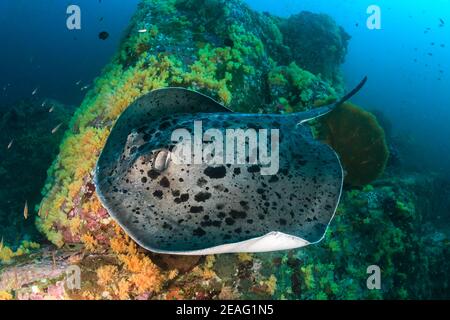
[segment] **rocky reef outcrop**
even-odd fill
[[[441,237],[435,245],[429,246],[421,237],[421,212],[416,208],[420,198],[413,190],[417,180],[395,177],[346,191],[341,206],[325,240],[319,244],[306,249],[266,254],[236,254],[200,257],[176,257],[150,253],[137,246],[109,216],[98,200],[92,179],[95,163],[117,118],[134,100],[154,89],[170,86],[182,86],[197,90],[215,98],[236,111],[281,113],[307,110],[335,100],[343,90],[339,68],[345,56],[349,36],[327,16],[304,13],[285,19],[254,12],[240,0],[143,0],[127,31],[117,54],[98,79],[71,121],[58,155],[49,171],[37,220],[37,227],[54,246],[45,246],[31,255],[14,258],[0,270],[0,298],[49,299],[290,299],[414,298],[444,296],[431,285],[439,278],[440,288],[448,288],[448,280],[442,272],[432,281],[422,283],[416,280],[424,276],[432,278],[437,267],[448,264],[448,240]],[[368,265],[379,265],[383,272],[383,290],[369,291],[366,285]],[[69,265],[80,269],[81,285],[78,289],[70,286],[65,271]],[[14,270],[31,270],[29,278],[10,281]]]

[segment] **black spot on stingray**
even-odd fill
[[[167,177],[163,177],[160,182],[160,186],[162,186],[164,188],[169,188],[170,186],[170,182]]]
[[[248,202],[244,201],[240,201],[240,205],[245,209],[243,210],[249,210]]]
[[[223,212],[219,212],[218,215],[218,217],[222,219],[226,217],[226,214]]]
[[[222,210],[225,206],[224,204],[217,204],[216,207],[218,210]]]
[[[274,183],[279,181],[279,178],[275,175],[271,176],[271,178],[269,179],[269,183]]]
[[[254,166],[251,166],[246,170],[250,173],[256,173],[260,172],[261,168],[257,165],[252,165]]]
[[[308,162],[303,160],[299,160],[298,163],[300,166],[305,166]]]
[[[147,175],[153,180],[157,179],[159,177],[160,173],[156,170],[152,169],[153,170],[148,171]]]
[[[154,196],[159,199],[162,199],[163,197],[163,192],[161,190],[157,190],[153,193],[153,197]]]
[[[239,168],[234,168],[234,172],[233,170],[234,174],[235,175],[240,175],[241,173],[241,169]]]
[[[164,229],[171,230],[173,229],[171,225],[170,225],[166,222],[164,222],[163,227]]]
[[[233,225],[235,222],[235,220],[231,218],[226,218],[225,221],[226,224],[229,225]]]
[[[200,213],[204,211],[204,208],[201,206],[194,206],[190,208],[190,212],[193,213]]]
[[[146,184],[148,180],[147,177],[142,177],[141,182],[145,184],[145,182]]]
[[[173,201],[175,201],[175,203],[179,204],[185,202],[187,202],[189,199],[189,194],[183,194],[178,198],[177,198]]]
[[[196,193],[195,197],[194,197],[197,202],[204,202],[209,199],[210,199],[212,195],[210,194],[212,193],[205,192],[201,192],[197,194]]]
[[[202,177],[197,181],[197,185],[200,187],[204,187],[207,183],[207,180]]]
[[[180,195],[180,191],[178,190],[174,190],[173,189],[172,194],[174,197],[179,197]]]
[[[198,228],[194,230],[193,233],[194,236],[201,237],[205,235],[206,233],[202,228]]]
[[[233,231],[238,234],[242,233],[242,229],[240,228],[238,228]]]
[[[220,166],[218,167],[210,167],[206,168],[204,172],[209,178],[214,179],[220,179],[225,177],[226,175],[226,167],[224,166]]]
[[[229,214],[230,214],[230,216],[234,219],[245,219],[247,216],[246,212],[241,211],[231,210]]]

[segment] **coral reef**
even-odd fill
[[[345,103],[335,110],[319,120],[319,124],[318,136],[332,147],[339,155],[346,173],[345,182],[353,186],[363,186],[378,178],[384,172],[389,154],[384,132],[373,115],[357,106],[350,103]]]
[[[54,244],[61,246],[66,243],[77,243],[81,241],[108,246],[112,228],[112,221],[97,199],[92,181],[92,172],[98,156],[114,122],[126,107],[139,97],[151,90],[167,86],[182,86],[197,90],[216,98],[225,104],[232,104],[236,111],[255,112],[275,112],[282,101],[288,101],[287,111],[299,111],[307,109],[319,101],[324,101],[335,98],[335,91],[330,85],[291,62],[286,66],[277,65],[270,54],[276,46],[283,47],[275,18],[255,13],[240,1],[228,1],[210,0],[207,6],[217,6],[216,19],[211,19],[210,12],[197,9],[205,7],[205,1],[146,1],[142,2],[116,57],[97,80],[73,119],[58,156],[50,170],[46,186],[43,191],[44,197],[39,209],[45,215],[37,220],[38,227]],[[144,27],[148,33],[136,32]]]
[[[324,14],[317,14],[309,12],[301,12],[280,23],[280,29],[289,52],[288,56],[290,60],[294,60],[299,66],[315,74],[320,75],[325,79],[336,85],[340,84],[340,73],[339,66],[345,61],[345,57],[347,53],[347,48],[350,37],[345,30],[337,25],[332,18]]]
[[[423,229],[423,217],[417,206],[420,201],[411,191],[410,181],[401,179],[384,180],[373,186],[369,185],[362,190],[354,190],[347,192],[323,243],[297,252],[291,252],[278,261],[279,267],[278,275],[283,283],[276,294],[278,298],[297,299],[424,299],[440,297],[448,297],[449,281],[448,277],[442,273],[442,269],[448,268],[448,254],[449,248],[443,237],[432,244],[423,235],[428,233]],[[382,290],[368,290],[366,286],[367,275],[366,268],[372,265],[378,265],[382,270]]]
[[[347,191],[323,243],[300,250],[262,254],[234,254],[200,257],[177,257],[150,253],[137,246],[109,216],[98,200],[92,180],[94,166],[112,126],[124,109],[136,99],[154,89],[169,86],[182,86],[201,91],[240,111],[251,112],[285,112],[302,111],[334,101],[342,90],[338,69],[345,55],[347,35],[326,16],[304,13],[288,20],[254,12],[239,0],[143,0],[125,36],[118,53],[99,78],[73,117],[60,148],[60,152],[49,171],[42,202],[37,206],[40,216],[36,222],[39,229],[56,247],[44,246],[28,255],[19,256],[5,248],[10,264],[0,266],[0,299],[199,299],[315,299],[448,298],[448,237],[437,236],[422,226],[423,214],[421,205],[420,179],[400,178],[377,180],[363,188]],[[363,139],[378,156],[373,163],[383,163],[385,152],[380,141],[370,141],[374,137],[383,137],[373,117],[354,107],[345,107],[341,131],[352,134],[361,126],[372,129]],[[381,291],[371,291],[366,288],[367,266],[378,264],[383,271]],[[81,272],[81,289],[68,287],[66,271],[68,266],[78,266]],[[328,131],[322,128],[322,134],[338,129],[332,119],[341,115],[339,109],[335,115],[330,115]],[[376,175],[366,175],[371,182],[382,169],[375,165],[376,169],[363,167]],[[303,45],[293,38],[298,30],[308,42]],[[355,178],[357,185],[368,183]]]

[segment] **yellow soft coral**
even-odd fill
[[[8,292],[4,291],[0,291],[0,300],[12,300],[13,298],[13,296]]]
[[[127,285],[132,286],[137,294],[160,292],[164,279],[164,278],[159,269],[145,254],[139,253],[136,244],[127,236],[123,232],[119,227],[116,227],[116,236],[111,241],[111,248],[117,255],[119,260],[130,274]],[[124,282],[121,286],[125,286]]]
[[[86,250],[90,251],[91,252],[95,252],[98,245],[98,243],[95,239],[91,234],[84,234],[81,238],[82,241],[85,246]]]
[[[28,254],[32,252],[32,251],[40,248],[40,244],[28,241],[23,241],[16,251],[14,251],[10,248],[6,246],[2,242],[0,246],[0,263],[4,263],[6,264],[11,262],[13,258]]]
[[[116,266],[109,265],[105,265],[97,269],[97,276],[98,280],[97,283],[101,286],[107,286],[114,278],[117,274],[118,270]]]

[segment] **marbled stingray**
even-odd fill
[[[336,210],[340,199],[343,183],[343,172],[338,156],[330,147],[314,139],[306,122],[326,114],[358,92],[366,82],[366,77],[355,89],[336,104],[289,115],[245,114],[234,113],[209,97],[196,92],[180,88],[169,88],[154,91],[142,97],[126,109],[114,126],[97,164],[95,175],[95,184],[100,200],[111,215],[138,244],[153,252],[176,254],[207,254],[237,252],[261,252],[297,248],[321,241]],[[267,128],[280,130],[279,151],[279,172],[275,175],[262,175],[258,165],[242,165],[175,164],[169,156],[174,144],[171,140],[172,131],[181,128],[192,130],[195,121],[202,121],[204,132],[209,128],[228,129],[256,129]]]

